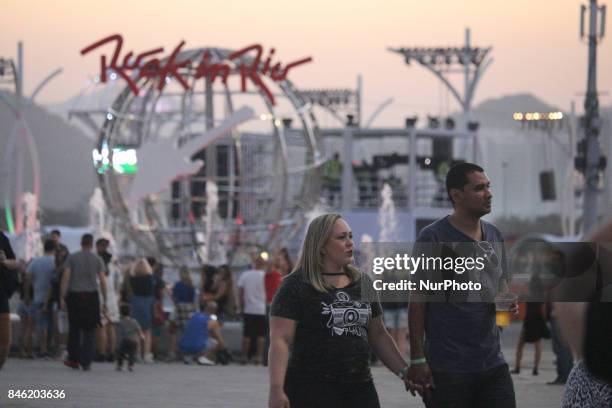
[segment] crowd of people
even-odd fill
[[[243,334],[240,364],[269,364],[269,407],[274,408],[352,406],[378,408],[380,404],[370,369],[373,354],[398,377],[406,390],[421,397],[426,408],[451,407],[517,407],[511,372],[501,350],[495,303],[448,301],[426,302],[418,290],[408,305],[382,306],[376,294],[362,292],[373,286],[369,276],[355,267],[352,230],[341,214],[323,214],[310,222],[295,266],[285,248],[253,254],[251,269],[242,272],[236,282],[230,267],[206,265],[200,270],[200,284],[196,287],[187,266],[180,269],[178,282],[165,283],[163,265],[151,257],[118,262],[109,251],[109,240],[97,239],[94,251],[94,236],[85,233],[81,240],[81,250],[70,255],[56,231],[44,242],[44,254],[25,265],[17,261],[5,235],[0,235],[0,265],[3,271],[0,304],[0,368],[7,353],[8,299],[14,291],[19,291],[21,326],[20,356],[30,358],[33,354],[32,336],[36,333],[38,356],[45,358],[67,349],[64,365],[76,369],[90,370],[92,361],[116,361],[116,370],[122,370],[124,361],[131,372],[137,360],[148,364],[159,357],[161,334],[168,331],[167,359],[203,365],[224,364],[231,361],[221,329],[224,322],[241,317]],[[612,325],[609,303],[599,302],[606,294],[602,283],[590,304],[554,303],[548,316],[552,324],[549,330],[543,303],[528,303],[526,318],[520,336],[514,373],[520,373],[524,343],[536,344],[536,356],[532,374],[538,374],[542,340],[552,336],[557,360],[557,384],[567,383],[563,408],[612,406],[611,357]],[[491,211],[492,197],[490,182],[481,166],[464,162],[451,168],[446,176],[446,187],[454,211],[421,230],[416,240],[415,254],[434,243],[472,243],[483,251],[487,275],[497,294],[509,292],[509,278],[503,245],[498,253],[492,243],[503,243],[502,233],[492,224],[480,219]],[[612,225],[591,237],[595,241],[608,243],[612,237]],[[172,300],[173,309],[168,317],[163,307],[164,297]],[[516,296],[509,311],[518,313]],[[610,287],[606,277],[597,278]],[[404,344],[409,333],[410,348]]]
[[[184,266],[178,270],[178,281],[167,283],[164,278],[164,266],[153,257],[117,259],[110,251],[110,241],[102,237],[95,240],[91,233],[81,236],[81,250],[71,254],[61,240],[61,231],[55,229],[42,241],[43,255],[26,262],[16,259],[7,236],[2,235],[2,307],[3,342],[1,350],[5,356],[10,348],[10,326],[8,300],[14,292],[19,299],[16,311],[20,318],[18,358],[62,359],[67,368],[89,370],[93,362],[116,362],[119,370],[126,360],[131,371],[135,362],[173,361],[196,362],[201,365],[226,364],[234,359],[227,349],[221,331],[224,321],[244,320],[243,354],[239,362],[266,365],[267,355],[264,351],[268,330],[267,312],[275,292],[284,276],[291,272],[293,265],[287,248],[280,248],[270,255],[265,252],[254,253],[252,269],[242,272],[237,282],[229,265],[206,265],[197,272]],[[199,286],[193,283],[199,278]]]

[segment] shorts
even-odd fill
[[[41,302],[36,302],[38,303],[34,303],[34,309],[35,313],[34,316],[37,329],[48,329],[49,325],[49,310],[43,310],[45,304]]]
[[[57,316],[57,324],[58,332],[61,334],[67,334],[69,330],[69,326],[67,312],[59,309],[56,310]]]
[[[195,306],[191,303],[177,303],[174,310],[174,314],[171,320],[174,324],[175,330],[182,331],[189,320],[195,311]]]
[[[245,314],[244,317],[243,336],[251,338],[254,337],[266,337],[267,325],[266,315],[261,315]]]
[[[36,309],[34,304],[26,305],[22,300],[19,304],[18,309],[18,313],[20,317],[31,317],[35,316],[36,310]]]
[[[165,329],[165,325],[153,325],[151,328],[151,335],[155,337],[161,337],[163,334]]]
[[[383,317],[385,325],[387,329],[408,329],[408,310],[406,306],[401,308],[393,309],[385,309],[383,313]]]
[[[208,338],[205,345],[196,346],[180,347],[181,352],[185,354],[199,354],[213,349],[217,346],[218,342],[214,339],[210,337],[208,337]]]

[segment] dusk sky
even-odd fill
[[[52,70],[62,66],[64,73],[49,85],[40,96],[40,103],[60,102],[78,93],[98,70],[99,54],[82,56],[78,53],[83,47],[112,33],[122,33],[126,48],[138,52],[161,46],[169,53],[182,40],[186,41],[185,49],[212,46],[237,49],[256,42],[268,47],[275,47],[278,60],[286,62],[308,56],[313,56],[313,63],[295,68],[289,76],[298,88],[330,87],[341,88],[355,86],[357,74],[362,74],[364,83],[364,119],[385,99],[393,96],[394,102],[375,124],[401,126],[403,117],[415,112],[445,113],[458,108],[434,76],[415,63],[408,67],[401,56],[386,51],[387,47],[414,46],[463,46],[465,27],[472,29],[472,43],[477,46],[492,46],[494,62],[480,83],[475,102],[506,95],[529,92],[566,111],[573,99],[581,112],[586,84],[587,45],[579,39],[579,10],[581,2],[577,0],[516,0],[360,1],[334,1],[312,0],[305,2],[268,0],[260,1],[121,1],[117,0],[93,1],[60,0],[56,1],[3,0],[0,22],[0,56],[16,58],[16,41],[23,40],[25,47],[25,89],[27,94]],[[609,92],[612,87],[612,34],[608,32],[599,49],[599,92]],[[602,95],[600,101],[604,107],[612,104],[611,95]]]

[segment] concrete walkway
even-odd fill
[[[139,364],[134,373],[114,371],[114,365],[107,363],[94,363],[90,372],[77,371],[66,368],[58,361],[12,359],[8,360],[0,375],[0,407],[67,407],[90,408],[124,407],[128,408],[207,407],[254,408],[267,406],[268,373],[266,368],[262,367],[233,365],[208,367],[175,363]],[[564,387],[546,385],[547,381],[553,380],[555,376],[549,342],[547,341],[539,377],[531,376],[531,362],[533,358],[533,347],[529,344],[525,350],[524,373],[513,377],[519,408],[559,408]],[[382,407],[397,408],[423,407],[421,401],[404,391],[403,383],[383,367],[373,367],[373,373]],[[65,390],[66,398],[62,400],[40,400],[7,399],[9,389]],[[504,352],[508,361],[514,358],[514,341],[518,336],[519,325],[513,325],[504,335]]]

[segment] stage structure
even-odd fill
[[[343,88],[317,89],[303,89],[298,92],[302,98],[314,105],[320,107],[331,114],[342,126],[346,123],[353,126],[361,126],[362,121],[361,114],[362,86],[361,76],[359,75],[356,89]]]
[[[116,80],[125,84],[106,110],[74,108],[70,114],[98,134],[93,154],[94,164],[106,204],[115,221],[115,226],[127,232],[145,254],[158,255],[172,265],[245,264],[249,262],[249,253],[258,248],[268,248],[287,241],[301,228],[307,213],[319,199],[319,172],[324,159],[317,125],[310,102],[304,99],[287,78],[289,71],[311,60],[306,58],[286,64],[277,61],[274,49],[266,50],[261,45],[252,45],[236,51],[212,47],[183,50],[183,41],[167,56],[162,57],[163,47],[139,53],[122,52],[123,37],[113,34],[82,49],[82,54],[99,54],[100,72],[96,80],[100,89]]]
[[[447,88],[458,103],[463,112],[463,129],[475,132],[478,128],[478,123],[471,121],[471,110],[477,85],[485,72],[493,62],[493,58],[489,55],[493,47],[472,47],[471,42],[471,32],[468,27],[465,31],[465,44],[461,47],[415,47],[389,48],[389,51],[403,55],[407,65],[415,61],[435,75]],[[463,74],[464,89],[462,93],[450,80],[450,74]],[[477,137],[473,137],[473,155],[475,162],[478,154]]]
[[[541,196],[543,201],[557,201],[555,177],[551,154],[552,154],[552,143],[567,156],[567,166],[564,179],[561,185],[560,210],[561,226],[564,237],[575,237],[577,233],[576,228],[576,207],[581,207],[583,203],[584,176],[573,166],[581,161],[577,153],[575,144],[576,136],[575,110],[572,103],[572,111],[569,118],[561,112],[515,112],[512,119],[521,124],[521,129],[541,131],[547,136],[545,147],[545,156],[542,161],[545,167],[544,171],[540,172],[539,176]],[[567,132],[567,140],[563,140],[560,136],[562,132]]]
[[[6,146],[2,146],[3,153],[0,180],[2,187],[4,212],[7,228],[10,233],[22,234],[25,229],[32,229],[34,225],[34,220],[38,215],[38,202],[40,195],[40,165],[37,147],[24,114],[24,107],[26,103],[32,103],[35,98],[50,81],[62,72],[62,69],[56,69],[38,84],[30,97],[24,97],[24,80],[23,45],[20,41],[17,45],[17,61],[10,58],[0,58],[0,101],[6,104],[17,120],[10,134]],[[26,188],[25,175],[26,152],[32,176],[32,184]],[[27,198],[28,204],[31,214],[24,214],[24,202],[28,190],[30,193]],[[37,214],[34,218],[32,214]]]
[[[466,118],[466,126],[467,126],[477,84],[493,61],[489,54],[493,48],[472,47],[469,27],[465,32],[465,45],[461,47],[435,47],[389,48],[390,51],[403,55],[407,64],[416,61],[435,75],[445,84],[462,109]],[[450,81],[448,75],[455,73],[464,73],[464,90],[462,94]]]

